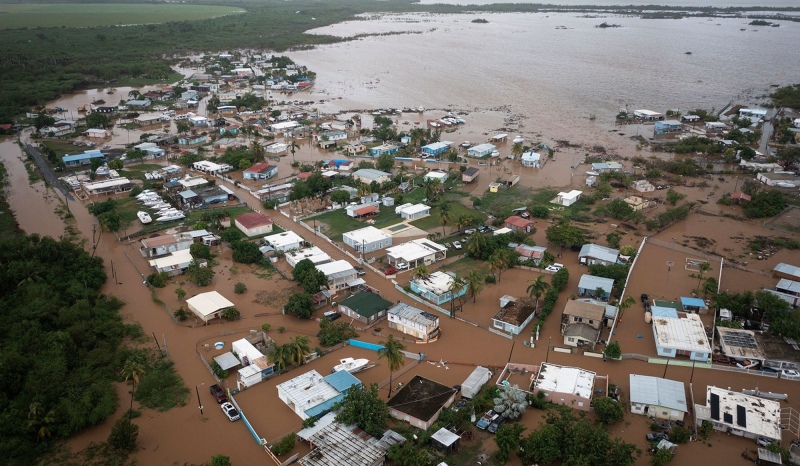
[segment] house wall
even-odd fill
[[[356,320],[366,325],[374,321],[367,318],[359,314],[347,306],[339,305],[338,311],[345,316]]]
[[[553,403],[568,406],[575,409],[586,411],[592,410],[590,404],[591,400],[583,398],[573,394],[554,392],[548,392],[537,388],[534,392],[534,395],[541,391],[541,392],[545,393],[545,400],[549,401]]]
[[[267,234],[272,232],[273,228],[273,224],[268,224],[266,225],[262,225],[251,229],[239,228],[249,237]],[[238,222],[236,226],[239,226]]]
[[[645,404],[646,403],[631,403],[630,409],[633,414],[645,415],[649,417],[666,420],[675,421],[683,421],[685,412],[670,409],[662,406]]]
[[[350,275],[332,280],[328,280],[328,284],[329,290],[334,291],[338,291],[342,289],[347,287],[346,282],[347,280],[356,279],[356,274],[355,272]]]

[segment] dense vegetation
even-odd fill
[[[101,258],[92,258],[76,244],[31,235],[0,239],[0,313],[3,323],[0,331],[2,376],[0,380],[0,456],[5,464],[33,464],[36,457],[46,451],[51,441],[68,437],[88,426],[98,424],[115,412],[118,401],[113,381],[117,380],[127,352],[120,350],[124,337],[137,329],[123,324],[118,311],[122,304],[118,299],[98,293],[106,278]]]
[[[782,87],[775,90],[770,96],[775,106],[782,107],[787,107],[795,109],[800,109],[800,84],[793,85]]]

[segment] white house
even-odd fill
[[[526,152],[522,154],[520,160],[522,166],[527,167],[537,168],[541,168],[541,154],[535,152],[529,151],[531,152]]]
[[[620,172],[624,169],[621,163],[615,162],[597,162],[591,164],[592,170],[599,173],[610,172]]]
[[[775,187],[794,188],[800,186],[800,178],[792,172],[780,171],[782,172],[764,173],[758,173],[756,179],[769,187]]]
[[[338,260],[336,261],[316,265],[316,269],[323,273],[326,277],[329,291],[334,292],[350,286],[347,282],[357,279],[357,273],[354,267],[346,260]]]
[[[619,250],[595,244],[584,244],[579,253],[579,260],[582,265],[590,265],[594,264],[609,265],[617,263],[619,256]]]
[[[430,207],[424,204],[417,204],[411,205],[405,204],[395,208],[395,212],[400,215],[403,219],[411,221],[426,217],[430,214]]]
[[[471,157],[479,158],[488,156],[492,154],[496,150],[496,146],[492,144],[488,143],[482,143],[469,148],[467,151],[467,155]]]
[[[243,170],[243,179],[248,180],[266,180],[274,176],[278,173],[278,168],[276,165],[272,165],[264,163],[257,163],[247,169]]]
[[[386,172],[374,169],[360,169],[353,172],[352,177],[356,180],[362,183],[369,184],[375,181],[380,184],[390,180],[391,178],[391,174]]]
[[[535,315],[535,301],[529,298],[516,298],[509,295],[505,295],[500,298],[500,311],[492,317],[492,323],[493,327],[507,333],[518,336],[533,319]]]
[[[435,243],[427,239],[420,238],[387,249],[387,261],[391,264],[399,268],[414,268],[420,264],[430,265],[446,258],[447,252],[447,248],[441,244]]]
[[[424,181],[433,180],[437,180],[442,184],[446,182],[448,178],[448,172],[434,170],[427,173],[422,177]]]
[[[353,248],[356,252],[367,253],[392,246],[392,236],[381,230],[372,226],[368,226],[360,229],[343,233],[343,242],[347,245]]]
[[[665,118],[664,114],[644,109],[634,111],[634,116],[638,118],[642,119],[646,121],[651,121],[662,120]]]
[[[332,261],[331,257],[326,253],[316,246],[315,246],[294,251],[286,252],[285,257],[287,262],[293,269],[301,260],[308,259],[315,265],[326,263]]]
[[[274,234],[263,238],[263,241],[271,246],[277,251],[281,251],[285,252],[293,250],[300,249],[304,241],[303,238],[292,231],[285,231],[285,232]]]
[[[263,235],[272,232],[273,227],[273,223],[270,217],[254,212],[249,212],[237,216],[234,221],[237,228],[249,237]]]
[[[289,148],[288,144],[276,142],[268,145],[264,147],[265,152],[269,154],[282,154],[286,153]]]
[[[583,191],[576,190],[572,190],[568,192],[559,192],[554,202],[563,206],[570,206],[579,200],[579,199]]]
[[[237,382],[238,388],[252,386],[265,380],[265,376],[271,375],[274,371],[275,364],[269,362],[267,357],[262,353],[251,343],[245,338],[231,342],[231,346],[232,352],[226,354],[234,358],[224,367],[220,366],[225,370],[235,367],[237,362],[243,366],[238,370],[239,376]]]
[[[235,305],[216,291],[210,291],[195,296],[186,300],[187,306],[195,315],[206,323],[210,320],[217,317],[226,309],[233,307]]]
[[[635,190],[639,192],[651,192],[655,191],[655,186],[650,183],[649,181],[645,180],[637,180],[632,183],[631,187]]]
[[[277,385],[278,397],[303,420],[325,414],[332,409],[335,404],[343,399],[348,389],[353,386],[360,386],[361,382],[347,371],[338,371],[324,377],[314,369],[299,376]]]
[[[683,421],[684,415],[688,412],[685,389],[683,381],[678,381],[656,377],[634,374],[630,374],[629,378],[630,384],[630,409],[632,413],[659,419],[674,421]]]
[[[706,405],[694,404],[695,420],[698,428],[705,419],[713,424],[714,429],[749,438],[763,437],[777,441],[782,440],[782,420],[781,405],[779,401],[771,400],[709,385],[706,390],[707,396]]]
[[[542,363],[533,385],[533,393],[543,392],[546,400],[558,404],[569,406],[575,409],[587,411],[591,409],[590,405],[594,392],[596,373],[594,372],[575,367],[561,366],[549,363]]]
[[[404,334],[412,336],[423,342],[428,342],[437,339],[439,335],[439,318],[431,314],[401,302],[390,308],[387,312],[389,328],[397,330]]]
[[[705,331],[705,327],[698,314],[686,314],[686,317],[680,318],[676,309],[657,306],[652,306],[652,328],[658,356],[669,357],[688,356],[691,361],[707,362],[711,355],[711,347]]]
[[[178,275],[184,272],[188,267],[193,259],[188,248],[174,251],[168,255],[150,260],[149,265],[154,269],[156,273],[166,273],[170,276]]]
[[[169,254],[181,250],[188,250],[193,243],[193,239],[190,235],[176,234],[170,234],[168,235],[163,235],[151,238],[146,238],[141,240],[140,254],[144,257],[153,258]]]
[[[465,284],[459,290],[451,290],[455,281],[454,274],[447,273],[440,271],[436,271],[426,277],[419,277],[411,280],[410,285],[412,291],[429,300],[438,305],[448,302],[453,299],[466,294],[467,285]]]

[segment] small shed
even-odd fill
[[[271,233],[273,228],[273,223],[270,217],[254,212],[247,212],[236,217],[234,222],[238,229],[243,232],[246,236],[251,237]]]
[[[708,307],[704,300],[700,298],[688,297],[681,297],[681,304],[684,311],[689,312],[693,312],[701,314],[708,314]]]
[[[431,438],[434,446],[437,450],[441,451],[446,455],[448,455],[458,451],[460,436],[443,427],[433,434]]]

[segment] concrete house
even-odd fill
[[[506,218],[504,222],[504,226],[514,231],[519,232],[530,233],[534,228],[534,222],[530,219],[525,219],[519,216],[513,215]]]
[[[140,252],[144,258],[154,258],[162,256],[181,250],[188,249],[194,242],[192,236],[184,234],[170,234],[142,239],[141,242]]]
[[[649,182],[650,181],[644,180],[637,180],[632,183],[631,187],[635,190],[639,192],[654,192],[656,187]]]
[[[235,305],[219,293],[215,291],[209,292],[201,293],[186,300],[187,306],[197,317],[206,323],[210,320],[219,317],[223,311]]]
[[[338,371],[324,377],[314,369],[299,376],[277,385],[278,397],[303,420],[324,415],[331,410],[336,403],[342,400],[349,389],[354,386],[360,386],[361,382],[354,376],[346,371]]]
[[[453,142],[447,141],[439,141],[441,142],[432,143],[421,147],[422,157],[435,157],[447,151],[453,144]]]
[[[592,170],[598,173],[613,172],[621,172],[623,169],[623,165],[617,162],[597,162],[591,164]]]
[[[688,411],[684,383],[679,381],[656,377],[634,374],[629,374],[630,386],[630,409],[632,414],[638,414],[658,419],[673,421],[683,421],[685,415]]]
[[[357,272],[351,264],[345,260],[339,260],[318,265],[315,267],[326,276],[328,289],[331,292],[335,292],[349,287],[348,281],[354,281],[357,277]]]
[[[270,217],[254,212],[249,212],[240,215],[235,218],[235,224],[237,228],[249,237],[264,235],[272,232],[273,227],[273,223]]]
[[[541,168],[542,164],[541,165],[542,158],[540,153],[532,152],[526,152],[522,154],[520,159],[522,167]]]
[[[444,408],[449,407],[455,400],[457,390],[450,386],[439,383],[417,375],[397,392],[388,402],[390,416],[403,422],[407,422],[413,426],[425,430],[435,423]]]
[[[711,347],[703,323],[698,314],[687,314],[680,318],[676,309],[657,306],[652,306],[652,329],[658,356],[673,357],[686,356],[691,360],[701,362],[707,362],[711,356]]]
[[[390,180],[391,178],[391,174],[386,172],[374,169],[360,169],[355,171],[352,175],[353,179],[365,184],[369,184],[374,181],[380,184]]]
[[[301,249],[304,242],[303,238],[292,231],[285,231],[285,232],[274,234],[263,238],[264,242],[269,245],[277,251],[287,252],[288,251]]]
[[[706,405],[694,404],[696,427],[700,426],[704,420],[711,422],[715,430],[754,439],[758,437],[762,437],[779,442],[782,438],[782,411],[780,402],[729,390],[709,385],[706,390]]]
[[[347,155],[354,156],[365,151],[366,147],[362,143],[358,142],[354,142],[349,144],[345,146],[345,152]]]
[[[395,208],[395,213],[399,215],[406,220],[411,221],[423,218],[429,216],[431,207],[424,204],[415,204],[413,205],[405,204]]]
[[[582,191],[576,190],[572,190],[568,192],[559,192],[554,202],[557,204],[564,206],[570,206],[577,202],[580,198]]]
[[[363,254],[386,248],[391,246],[393,237],[385,232],[372,226],[368,226],[360,229],[343,233],[343,242],[354,249],[355,251]]]
[[[593,348],[599,339],[602,326],[604,322],[605,305],[573,300],[568,300],[562,313],[561,328],[561,332],[564,338],[564,344],[571,347],[586,346]]]
[[[462,174],[462,182],[466,183],[470,183],[476,179],[477,179],[480,174],[480,170],[475,167],[468,167]]]
[[[446,182],[449,176],[447,172],[443,171],[436,170],[432,170],[424,175],[423,178],[424,181],[433,180],[438,180],[442,185]]]
[[[149,262],[150,267],[157,273],[166,273],[169,277],[180,275],[186,271],[193,259],[189,249],[183,249],[172,252],[168,255],[159,257],[151,260]]]
[[[271,178],[278,173],[278,168],[276,165],[272,165],[264,163],[257,163],[247,169],[243,171],[243,179],[248,180],[266,180]]]
[[[467,155],[471,157],[478,158],[486,157],[492,154],[496,150],[496,146],[492,144],[488,143],[482,143],[469,148],[467,151]]]
[[[514,250],[520,254],[519,258],[519,262],[533,261],[534,265],[539,266],[544,257],[544,255],[547,250],[547,248],[539,246],[530,246],[522,244],[515,247]]]
[[[106,160],[104,155],[98,148],[93,150],[88,150],[83,153],[71,155],[66,155],[62,157],[63,164],[68,167],[84,165],[89,165],[92,159],[99,159],[104,162]]]
[[[594,372],[574,367],[563,366],[547,363],[542,363],[533,383],[533,393],[543,392],[547,401],[585,411],[591,410],[591,403],[594,392],[596,373]]]
[[[370,325],[381,320],[386,317],[387,310],[392,306],[392,302],[388,301],[377,294],[369,291],[361,291],[350,296],[343,301],[338,303],[338,311],[343,315],[351,319],[354,319],[366,325]]]
[[[609,265],[617,263],[619,256],[619,250],[590,243],[583,245],[579,253],[579,260],[582,265],[590,265],[594,264]]]
[[[393,155],[399,151],[399,146],[392,144],[382,144],[377,146],[373,147],[368,150],[369,154],[374,157],[378,157],[382,155]]]
[[[654,130],[654,135],[663,135],[681,133],[683,130],[683,126],[681,121],[675,120],[665,120],[663,121],[659,121],[655,123]]]
[[[418,277],[411,280],[410,285],[411,290],[426,299],[438,305],[446,303],[455,298],[465,295],[467,287],[465,283],[460,289],[451,292],[451,288],[455,279],[454,275],[439,271],[436,271],[426,277]]]
[[[580,279],[578,286],[578,291],[581,296],[587,296],[606,301],[610,298],[610,295],[613,288],[614,280],[609,278],[598,277],[587,274],[583,274]],[[598,297],[598,289],[603,291]]]
[[[400,269],[414,268],[421,264],[430,265],[446,258],[447,254],[447,247],[424,238],[420,238],[398,245],[391,247],[387,249],[387,262],[392,265]]]
[[[500,298],[500,311],[492,317],[492,326],[495,328],[513,335],[519,335],[523,330],[533,319],[535,315],[535,300],[526,297],[520,298],[516,298],[509,295],[505,295]]]
[[[393,306],[387,311],[389,328],[402,332],[403,334],[410,335],[422,342],[429,342],[437,340],[440,334],[439,323],[439,318],[427,312],[423,311],[405,303],[401,302]]]
[[[293,269],[301,261],[307,259],[311,261],[315,265],[323,264],[332,261],[331,257],[326,253],[316,246],[287,252],[285,256],[287,262]]]

